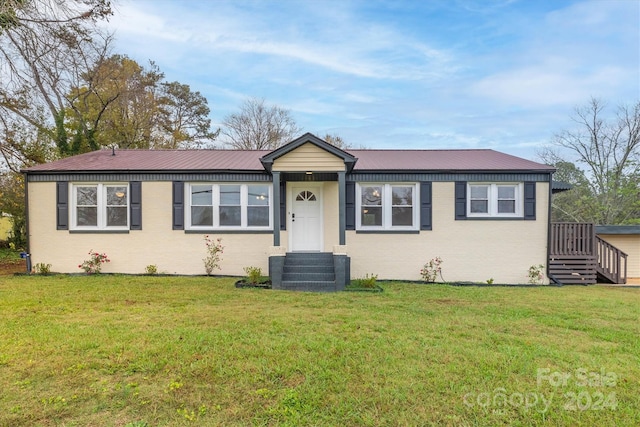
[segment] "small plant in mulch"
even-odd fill
[[[544,278],[544,266],[541,264],[537,265],[533,265],[529,267],[528,271],[528,275],[529,283],[532,284],[541,284]]]
[[[101,272],[102,264],[111,262],[106,253],[101,253],[91,250],[87,253],[91,256],[89,259],[84,261],[77,267],[83,270],[88,274],[98,274]]]
[[[443,262],[442,258],[438,257],[435,257],[424,264],[423,268],[420,270],[420,274],[423,281],[427,283],[434,283],[439,275],[442,279],[442,269],[441,265]]]
[[[271,282],[269,277],[264,276],[260,267],[249,266],[242,269],[246,272],[246,277],[236,282],[236,287],[241,288],[249,287],[258,288],[271,288]]]
[[[149,265],[148,264],[145,268],[145,274],[148,275],[154,275],[158,274],[158,270],[157,265],[153,264]]]
[[[37,274],[43,275],[47,275],[51,274],[51,269],[52,265],[47,263],[48,264],[42,263],[36,263],[32,270],[32,273]]]
[[[221,243],[222,239],[221,238],[215,239],[210,238],[208,234],[204,236],[207,256],[203,260],[205,268],[206,273],[209,277],[215,269],[221,269],[220,264],[222,260],[221,256],[224,251],[224,247]]]
[[[366,274],[364,278],[359,278],[351,280],[349,285],[345,286],[345,290],[350,291],[364,291],[381,292],[382,288],[377,285],[377,280],[378,276],[373,274]]]

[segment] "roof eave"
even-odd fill
[[[41,170],[33,171],[23,170],[20,172],[33,175],[62,174],[79,174],[88,175],[97,173],[114,174],[120,173],[129,174],[165,174],[186,173],[190,174],[207,173],[229,173],[252,174],[263,174],[266,172],[261,169],[156,169],[152,170],[146,169],[115,169],[93,170],[77,170],[74,169],[70,170]]]
[[[556,171],[554,169],[358,169],[353,171],[353,173],[457,173],[487,173],[496,174],[505,173],[539,173],[550,174]]]

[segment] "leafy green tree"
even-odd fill
[[[66,112],[65,128],[76,135],[72,145],[67,147],[59,146],[61,154],[75,154],[113,145],[123,148],[149,148],[154,118],[157,112],[155,91],[163,76],[153,64],[151,70],[146,70],[135,61],[121,55],[113,55],[100,61],[81,76],[80,85],[71,88],[67,96],[71,103]]]
[[[219,136],[220,129],[211,132],[211,121],[208,117],[210,111],[205,97],[199,92],[192,92],[189,86],[178,82],[166,82],[161,85],[160,119],[159,123],[165,139],[158,144],[164,148],[183,148],[200,147],[208,145]]]
[[[210,132],[211,122],[208,117],[209,109],[206,99],[198,92],[192,92],[189,86],[175,82],[163,82],[164,75],[154,63],[147,69],[128,57],[120,55],[114,55],[101,62],[93,69],[83,75],[83,85],[72,89],[68,97],[72,101],[65,127],[78,136],[70,148],[71,154],[112,146],[143,149],[156,148],[191,148],[208,144],[216,138],[218,132]]]
[[[0,213],[9,214],[12,226],[8,241],[13,244],[16,249],[24,249],[26,245],[26,235],[25,228],[26,220],[24,206],[24,178],[20,173],[12,172],[0,174]]]

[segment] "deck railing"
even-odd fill
[[[580,255],[594,255],[595,227],[592,223],[551,223],[551,242],[550,255],[567,255],[571,256]]]
[[[596,236],[597,254],[597,272],[601,275],[607,278],[614,283],[626,283],[627,275],[627,254],[604,240],[598,236]]]

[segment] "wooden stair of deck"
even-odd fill
[[[552,223],[549,256],[549,275],[551,279],[561,284],[594,284],[598,281],[612,283],[626,283],[626,266],[627,254],[605,241],[595,234],[595,224],[583,223]]]

